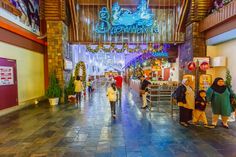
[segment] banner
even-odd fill
[[[0,17],[2,17],[10,21],[27,30],[38,35],[39,35],[39,28],[40,24],[39,13],[39,0],[0,0]]]
[[[0,86],[7,85],[13,85],[14,83],[13,67],[0,66]]]

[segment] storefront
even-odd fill
[[[212,60],[213,64],[211,69],[208,70],[207,73],[208,74],[212,75],[213,80],[217,77],[221,77],[225,79],[226,79],[226,75],[227,69],[228,69],[232,77],[232,88],[235,92],[236,90],[236,72],[235,68],[236,64],[235,60],[236,56],[236,49],[235,44],[236,46],[236,40],[233,40],[223,43],[213,46],[207,46],[207,56],[210,56]]]

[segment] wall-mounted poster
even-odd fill
[[[7,85],[13,85],[14,83],[13,67],[1,66],[0,67],[0,86]]]
[[[0,3],[0,16],[22,27],[27,30],[39,35],[39,28],[40,24],[39,13],[39,0],[1,0]]]
[[[208,74],[202,74],[201,76],[200,74],[199,87],[200,90],[205,90],[206,91],[212,84],[212,76]]]

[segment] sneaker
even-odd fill
[[[208,127],[216,128],[218,126],[216,125],[212,124],[207,126],[210,126]]]
[[[229,129],[229,126],[227,125],[223,125],[223,128],[228,129]]]
[[[212,129],[216,127],[213,125],[204,125],[205,129],[206,128]]]
[[[142,105],[141,109],[146,109],[147,107],[148,106],[143,107]]]
[[[197,126],[197,127],[201,125],[197,123],[192,123],[192,125]]]
[[[221,122],[221,123],[223,128],[228,129],[229,129],[229,126],[222,123],[224,122]]]
[[[188,127],[189,125],[188,124],[184,122],[180,122],[180,126],[181,125],[185,127]]]
[[[116,116],[117,115],[113,114],[113,118],[116,118]]]
[[[185,122],[189,125],[195,125],[196,123],[191,122],[193,121],[187,121],[189,122]]]

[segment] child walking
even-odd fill
[[[205,110],[208,103],[206,97],[206,92],[204,90],[200,90],[195,100],[195,110],[193,112],[193,121],[192,121],[194,125],[198,125],[198,122],[203,122],[204,126],[204,127],[209,128],[213,128],[213,127],[208,125],[208,122],[206,116]]]
[[[92,80],[90,79],[88,79],[87,85],[89,94],[91,94],[92,90]]]
[[[107,96],[110,103],[111,110],[111,114],[113,118],[116,118],[116,109],[115,105],[117,100],[117,90],[116,85],[117,84],[113,83],[112,82],[111,87],[110,86],[107,90]]]

